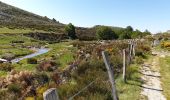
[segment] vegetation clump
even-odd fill
[[[72,39],[76,39],[76,35],[75,28],[73,24],[69,23],[66,27],[65,25],[65,32],[67,33],[68,37]]]
[[[37,64],[37,59],[35,58],[28,58],[27,61],[28,64]]]
[[[14,67],[13,68],[12,64],[8,63],[0,63],[0,70],[3,71],[11,71]]]
[[[98,39],[105,40],[110,40],[118,38],[117,37],[116,33],[109,27],[103,26],[102,26],[98,28],[96,34]]]
[[[40,63],[37,67],[38,70],[41,71],[53,71],[57,69],[59,64],[58,64],[53,61],[44,61]]]
[[[8,90],[11,92],[16,93],[20,93],[21,91],[21,86],[18,84],[11,84],[8,86]]]

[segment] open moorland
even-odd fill
[[[163,98],[162,100],[165,98],[169,99],[170,89],[169,83],[170,73],[170,57],[170,33],[160,33],[153,35],[147,30],[143,31],[135,30],[130,25],[125,28],[97,25],[90,28],[77,27],[70,23],[67,25],[61,23],[55,19],[51,19],[46,16],[40,16],[0,2],[0,100],[43,100],[43,95],[48,89],[55,88],[60,99],[61,100],[112,100],[115,96],[121,100],[153,100],[156,95]],[[116,92],[116,95],[113,92],[113,84]],[[155,76],[154,70],[159,75]],[[150,83],[154,86],[156,87],[150,87]]]

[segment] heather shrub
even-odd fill
[[[16,94],[12,93],[9,93],[8,90],[4,89],[1,89],[0,92],[0,100],[18,100]]]
[[[11,41],[11,43],[24,43],[24,41],[18,40],[14,40],[16,41]]]
[[[33,58],[28,58],[27,61],[28,64],[37,64],[37,59]]]
[[[136,56],[139,56],[144,57],[144,52],[142,50],[138,49],[137,49],[135,53]]]
[[[58,85],[62,82],[61,81],[60,73],[56,71],[53,73],[52,73],[51,77],[56,84]]]
[[[144,62],[142,57],[136,57],[135,60],[136,63],[139,64],[143,64]]]
[[[27,85],[31,85],[31,83],[33,79],[33,74],[31,72],[25,71],[21,71],[19,74],[19,79],[22,83],[23,80],[26,84]]]
[[[144,44],[140,44],[136,46],[137,50],[140,50],[145,53],[149,53],[151,50],[150,46]]]
[[[74,47],[78,47],[85,46],[85,43],[82,41],[75,41],[71,43]]]
[[[20,93],[21,91],[21,86],[18,84],[10,84],[8,87],[8,91],[15,93]]]
[[[38,83],[38,84],[42,85],[49,82],[49,80],[50,80],[48,75],[44,72],[40,72],[36,73],[34,77],[35,79]]]
[[[0,70],[5,71],[11,71],[13,68],[12,64],[8,63],[0,63]]]
[[[55,63],[57,62],[51,61],[45,61],[41,62],[37,67],[37,70],[42,71],[52,71],[56,70],[59,64]]]

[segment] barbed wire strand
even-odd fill
[[[86,86],[81,90],[74,95],[67,100],[73,100],[73,98],[80,94],[82,92],[94,83],[96,80],[93,81],[89,84]]]

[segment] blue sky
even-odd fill
[[[54,18],[62,23],[66,24],[71,22],[72,23],[77,26],[87,27],[91,27],[95,25],[103,25],[114,26],[125,27],[129,25],[130,25],[135,28],[133,29],[138,29],[142,31],[146,29],[154,33],[162,31],[166,31],[170,29],[170,0],[0,0],[1,1],[23,9],[43,16],[47,16],[50,18]]]

